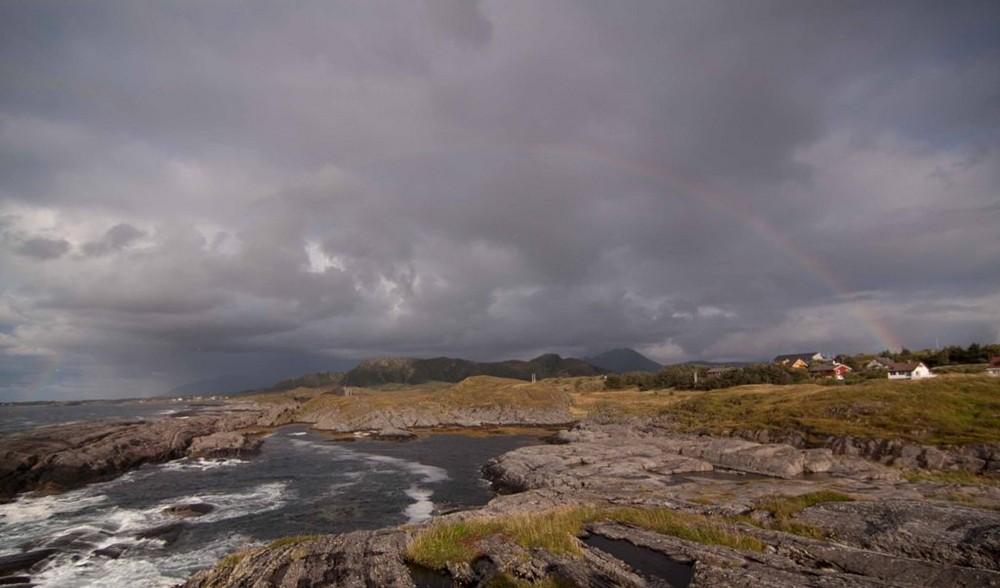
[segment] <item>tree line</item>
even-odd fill
[[[790,368],[786,366],[766,363],[758,363],[739,367],[727,368],[717,375],[709,377],[709,368],[702,366],[683,364],[666,366],[657,372],[629,372],[621,375],[613,374],[606,376],[605,388],[610,390],[636,387],[640,390],[647,390],[669,388],[688,390],[709,390],[749,384],[790,384],[811,380],[807,370]]]

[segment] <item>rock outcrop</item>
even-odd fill
[[[132,419],[74,423],[0,434],[0,501],[8,501],[18,493],[33,490],[56,493],[94,482],[110,479],[146,463],[158,463],[187,456],[195,441],[205,452],[220,451],[240,451],[252,447],[254,443],[243,434],[235,431],[253,424],[260,418],[260,411],[234,409],[202,411],[190,416],[167,416],[150,419]],[[221,432],[228,432],[223,439],[216,435]]]
[[[838,455],[854,456],[908,470],[930,470],[963,471],[983,475],[1000,475],[1000,443],[981,443],[950,447],[938,447],[895,439],[866,438],[850,435],[835,435],[813,443],[813,447],[818,444]],[[795,431],[778,432],[769,430],[732,430],[731,436],[761,443],[785,443],[802,449],[808,446],[804,435]]]
[[[204,586],[254,586],[280,588],[297,588],[309,586],[356,586],[415,587],[401,554],[406,546],[407,534],[404,530],[360,531],[334,536],[295,538],[277,542],[270,547],[252,548],[229,556],[212,569],[195,574],[182,586],[189,588]]]
[[[221,431],[192,439],[187,455],[194,458],[234,458],[243,457],[257,453],[263,443],[262,439],[234,431]]]

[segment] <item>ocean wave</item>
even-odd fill
[[[174,500],[179,503],[196,502],[203,502],[213,505],[217,509],[191,521],[194,524],[213,522],[244,516],[255,513],[269,512],[281,508],[296,496],[289,488],[289,484],[284,482],[271,482],[256,486],[248,492],[219,494],[200,494]]]
[[[53,496],[20,496],[12,502],[5,504],[0,504],[0,527],[26,523],[39,523],[59,514],[73,513],[107,501],[107,497],[102,494],[94,495],[90,489],[83,489]]]
[[[122,558],[118,559],[96,558],[77,559],[70,554],[62,554],[52,559],[37,573],[32,575],[32,583],[38,587],[79,588],[104,588],[110,586],[140,586],[144,588],[155,588],[175,586],[182,578],[165,576],[154,562],[142,559]]]

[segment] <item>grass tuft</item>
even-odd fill
[[[448,522],[437,521],[417,532],[408,546],[405,556],[407,560],[432,569],[444,569],[448,563],[471,563],[483,554],[476,544],[488,536],[499,535],[523,547],[543,549],[551,553],[577,556],[581,554],[580,541],[576,538],[587,524],[604,520],[628,523],[657,532],[704,544],[725,546],[748,551],[763,551],[765,545],[757,539],[735,532],[722,520],[706,516],[679,512],[664,508],[649,509],[629,508],[601,508],[589,506],[559,508],[536,513]]]
[[[292,545],[297,545],[309,541],[317,540],[323,537],[323,535],[315,534],[313,535],[301,535],[281,537],[273,541],[268,545],[268,549],[272,549]]]

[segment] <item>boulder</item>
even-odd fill
[[[183,518],[192,518],[202,516],[216,510],[213,505],[206,503],[190,503],[186,504],[175,505],[164,508],[162,512]]]

